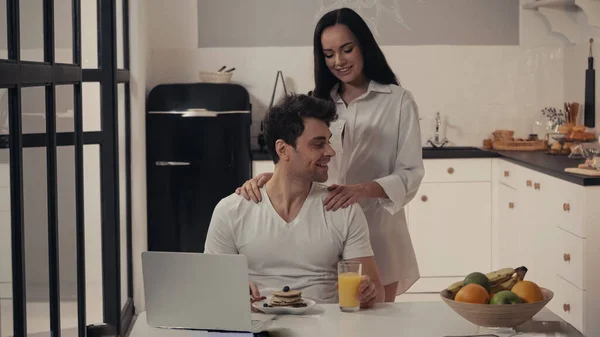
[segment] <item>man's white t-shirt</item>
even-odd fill
[[[342,260],[373,256],[368,227],[364,213],[358,204],[334,212],[324,210],[323,199],[328,195],[327,186],[313,182],[311,190],[296,218],[288,224],[281,218],[274,208],[266,192],[265,187],[261,188],[262,202],[257,204],[238,195],[233,194],[221,200],[214,210],[205,245],[205,254],[242,254],[247,257],[250,281],[255,282],[264,297],[286,286],[303,291],[303,296],[321,303],[338,303],[336,286],[337,278],[337,263]]]

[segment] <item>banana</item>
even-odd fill
[[[519,280],[522,281],[523,281],[528,270],[525,266],[521,266],[517,268],[516,267],[515,271],[519,277]]]
[[[463,286],[463,280],[459,281],[458,281],[450,285],[447,289],[449,291],[454,294],[456,294]]]
[[[504,290],[508,290],[510,291],[515,284],[520,281],[519,275],[515,274],[514,276],[503,282],[496,285],[492,286],[490,290],[490,294],[492,295],[499,292]]]
[[[453,299],[456,294],[463,286],[463,279],[452,284],[445,289],[443,291],[443,295],[448,298]]]
[[[490,285],[496,285],[501,283],[504,282],[512,277],[515,272],[515,268],[504,268],[485,274],[488,278]]]
[[[490,294],[494,294],[503,290],[511,290],[516,283],[523,280],[528,269],[524,266],[521,266],[515,269],[511,268],[504,268],[493,271],[486,274],[488,278],[490,286]],[[443,295],[448,298],[453,299],[456,294],[464,285],[464,280],[460,280],[450,285],[442,291]]]

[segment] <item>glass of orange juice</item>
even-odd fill
[[[340,261],[338,264],[338,286],[339,306],[341,311],[346,312],[354,312],[359,310],[360,306],[360,301],[358,300],[359,288],[361,280],[362,266],[360,262],[350,261]]]

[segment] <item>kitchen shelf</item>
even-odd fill
[[[538,11],[547,18],[550,28],[553,32],[561,34],[567,38],[571,43],[576,43],[580,39],[581,33],[581,28],[578,22],[574,20],[572,16],[564,11],[558,10],[548,7],[538,8]]]
[[[600,28],[600,1],[596,0],[575,0],[575,4],[583,10],[586,14],[588,18],[588,24],[597,28]]]
[[[525,9],[537,9],[541,7],[563,6],[575,6],[575,0],[538,0],[536,1],[532,1],[523,5],[524,10]]]

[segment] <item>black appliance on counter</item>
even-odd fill
[[[248,92],[244,87],[234,84],[193,83],[189,84],[162,84],[152,89],[147,100],[146,129],[148,251],[203,252],[207,232],[214,208],[221,199],[229,195],[251,177],[252,166],[250,148],[251,105]],[[205,109],[209,111],[186,113],[191,109]]]

